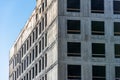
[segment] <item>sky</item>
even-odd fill
[[[17,38],[21,30],[24,26],[26,22],[32,13],[32,12],[34,9],[36,4],[36,0],[1,0],[0,3],[0,80],[9,80],[9,51],[12,46],[14,42]]]

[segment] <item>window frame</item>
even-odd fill
[[[120,50],[119,50],[120,49],[120,44],[114,44],[114,53],[115,53],[115,58],[120,58],[120,53],[117,53],[120,52]],[[118,47],[116,52],[116,47]],[[119,49],[118,48],[119,48]],[[119,51],[118,50],[119,50]]]
[[[120,70],[120,66],[115,66],[115,75],[115,80],[119,80],[120,79],[120,75],[118,78],[118,76],[120,73],[119,74]],[[117,68],[119,68],[119,70],[116,69]],[[117,71],[118,71],[118,72],[117,73]]]
[[[71,0],[67,0],[67,7],[66,8],[67,8],[67,12],[80,12],[80,2],[81,0],[78,0],[78,2],[76,0],[73,0],[73,2]],[[75,4],[78,4],[78,5],[75,5]],[[69,1],[71,1],[70,3]],[[74,1],[76,1],[75,3]],[[71,7],[70,5],[72,5]],[[73,5],[74,4],[74,5]]]
[[[104,5],[105,7],[104,3],[104,0],[103,1],[103,2],[101,2],[100,4],[100,2],[96,0],[96,1],[97,2],[95,6],[95,0],[91,0],[91,13],[95,13],[104,14],[104,9],[105,9]],[[101,5],[103,3],[103,6],[102,7],[97,5]],[[99,8],[100,8],[102,9],[97,9]],[[96,9],[94,9],[95,7]],[[98,2],[99,2],[99,3],[98,4]],[[94,4],[94,5],[93,6],[93,4]],[[96,7],[97,6],[99,7]],[[101,1],[101,0],[100,0],[100,1]]]
[[[73,64],[69,64],[67,65],[67,78],[68,80],[81,80],[81,65],[77,65],[75,64],[73,65]],[[74,73],[73,72],[71,73],[72,70],[71,70],[73,68],[75,72]],[[77,68],[79,67],[79,70]],[[76,71],[79,71],[79,72],[76,72]],[[71,76],[71,75],[73,75]],[[74,67],[73,67],[74,66]],[[76,69],[77,69],[77,70]],[[77,73],[77,74],[76,73]]]
[[[105,35],[105,25],[104,21],[91,21],[91,34],[94,35]],[[101,29],[103,30],[98,30],[100,29],[96,27],[103,27]],[[100,24],[101,24],[101,25],[100,26]],[[96,29],[96,30],[95,31],[95,29]]]
[[[120,27],[120,26],[117,25],[120,25],[120,22],[114,22],[114,36],[120,36],[120,31],[115,31],[118,30],[119,30],[118,27]],[[116,27],[118,28],[116,30],[115,26]]]
[[[67,56],[70,57],[80,57],[81,55],[81,43],[79,42],[67,42]],[[79,45],[78,51],[79,50],[78,52],[71,52],[70,50],[75,50],[75,48],[75,44],[77,46],[76,49]],[[73,47],[74,49],[72,49],[71,48],[71,46],[74,45],[74,47]]]
[[[103,66],[103,65],[94,65],[92,66],[92,80],[96,80],[96,77],[97,79],[100,79],[100,80],[103,79],[103,80],[106,80],[106,66]],[[99,67],[99,68],[101,67],[104,68],[104,70],[103,69],[100,69],[100,70],[94,70],[95,67]],[[104,74],[100,74],[102,70],[104,71]],[[98,76],[98,73],[96,73],[96,72],[100,72]],[[96,75],[94,75],[95,73]],[[94,71],[95,71],[95,72]],[[95,78],[95,79],[94,78]]]
[[[105,48],[105,43],[92,43],[92,57],[101,58],[105,58]],[[104,47],[103,50],[104,52],[102,53],[97,53],[99,52],[93,53],[95,52],[93,51],[97,49],[94,49],[95,48],[100,47],[103,46]],[[98,45],[98,46],[97,47],[97,45]],[[102,48],[99,48],[100,49]],[[98,51],[98,49],[97,50]]]
[[[113,0],[113,14],[120,14],[120,10],[115,9],[118,8],[118,6],[120,3],[120,1],[117,0]],[[117,2],[117,7],[115,5]],[[119,3],[119,4],[118,5],[118,3]]]
[[[79,20],[67,20],[67,34],[80,34],[81,32],[81,21]],[[74,29],[73,30],[73,28],[74,28]],[[78,29],[77,30],[77,28],[78,28]]]

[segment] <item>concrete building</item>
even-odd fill
[[[17,39],[10,51],[9,72],[9,80],[120,80],[120,0],[36,0],[36,7],[33,12]]]

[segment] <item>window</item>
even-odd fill
[[[34,77],[34,66],[32,69],[32,80]]]
[[[24,80],[25,80],[25,76],[24,75]],[[15,78],[15,80],[16,80],[16,79]]]
[[[39,60],[39,74],[41,71],[41,60]]]
[[[44,29],[44,18],[42,18],[42,32]]]
[[[91,0],[91,13],[104,13],[104,0]]]
[[[35,31],[36,29],[36,40],[38,37],[38,27],[36,27]]]
[[[41,21],[39,24],[39,36],[41,33]]]
[[[39,13],[41,13],[41,8],[40,6]]]
[[[47,74],[45,74],[45,80],[47,80]]]
[[[45,35],[45,47],[47,47],[47,32]]]
[[[67,45],[67,52],[68,54],[66,55],[71,56],[80,56],[81,54],[80,55],[81,49],[81,44],[78,42],[68,42]]]
[[[44,57],[42,57],[42,71],[44,68]]]
[[[36,22],[38,19],[38,14],[36,14]]]
[[[15,72],[15,80],[17,79],[16,72],[15,70],[14,74]]]
[[[19,75],[18,71],[18,67],[17,69],[17,73],[16,71],[17,75],[17,79]]]
[[[28,74],[27,72],[26,79],[27,80],[28,80]]]
[[[39,41],[39,53],[41,53],[41,41]]]
[[[44,80],[44,77],[42,77],[42,80]]]
[[[47,14],[45,14],[45,28],[47,25]]]
[[[118,67],[115,67],[115,80],[120,80],[120,67],[116,66]]]
[[[34,30],[32,34],[33,38],[33,44],[34,42]]]
[[[38,55],[38,45],[36,45],[35,50],[35,57],[39,56]]]
[[[67,0],[67,11],[70,12],[80,12],[80,0]]]
[[[44,37],[42,37],[42,50],[44,50]]]
[[[26,54],[26,42],[24,45],[24,54]]]
[[[24,61],[24,71],[26,68],[26,58]]]
[[[92,43],[92,57],[105,57],[105,44],[101,43]]]
[[[106,66],[93,66],[92,71],[92,77],[93,79],[91,80],[106,80],[106,75],[105,70],[106,72],[105,67]]]
[[[37,77],[37,68],[38,68],[36,63],[35,66],[35,74]]]
[[[115,44],[114,46],[115,50],[114,48],[115,52],[115,58],[120,58],[120,44]]]
[[[92,21],[92,35],[104,35],[104,22],[102,21]]]
[[[80,20],[67,20],[67,33],[70,34],[80,34]]]
[[[31,80],[31,69],[29,72],[29,80]]]
[[[47,54],[45,54],[45,67],[47,67]]]
[[[114,10],[114,14],[120,14],[120,1],[114,0],[113,5],[113,10],[114,8],[113,12]]]
[[[79,65],[68,65],[67,68],[67,76],[68,80],[81,80],[81,66]]]
[[[120,36],[120,22],[114,22],[114,35],[116,36]]]
[[[23,45],[21,51],[22,49],[22,56],[23,58],[23,53],[24,49],[23,51]]]
[[[42,3],[42,11],[44,11],[44,3]]]
[[[23,72],[23,61],[22,63],[22,74]]]
[[[30,40],[29,43],[31,47],[31,42],[32,44],[31,39],[31,35],[30,38]]]
[[[29,59],[29,64],[31,64],[31,60],[32,62],[31,57],[32,57],[30,52]]]
[[[21,75],[21,65],[19,65],[19,75]]]
[[[45,0],[45,7],[47,7],[47,0]]]
[[[32,62],[34,59],[34,48],[32,51]]]
[[[29,64],[28,59],[29,59],[27,55],[27,61],[26,59],[27,65],[28,68],[28,62]]]
[[[29,40],[27,40],[27,51],[29,48]]]

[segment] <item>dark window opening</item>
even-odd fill
[[[44,57],[42,57],[42,71],[44,68]]]
[[[91,13],[104,13],[104,0],[91,0]]]
[[[36,22],[38,19],[38,14],[36,14]]]
[[[115,44],[115,48],[114,46],[115,50],[115,58],[120,58],[120,44]]]
[[[105,74],[106,71],[105,66],[93,66],[92,71],[92,77],[93,79],[91,80],[106,80],[106,72]]]
[[[41,41],[39,41],[39,53],[41,53]]]
[[[47,74],[45,74],[45,80],[47,80]]]
[[[45,14],[45,28],[47,25],[47,14]]]
[[[80,55],[81,49],[81,44],[78,42],[68,42],[67,45],[67,52],[68,54],[66,55],[71,56],[80,56],[81,54]]]
[[[38,55],[38,45],[36,45],[35,50],[35,57],[39,56]]]
[[[44,18],[42,18],[42,32],[44,29]]]
[[[115,80],[120,80],[120,67],[116,66],[118,67],[115,67]]]
[[[42,31],[41,28],[41,21],[39,24],[39,35],[40,35]]]
[[[27,51],[29,48],[29,40],[27,40]]]
[[[67,68],[67,72],[68,78],[67,76],[68,80],[81,80],[81,66],[79,65],[68,65]]]
[[[34,77],[34,66],[32,69],[32,80]]]
[[[80,34],[80,20],[67,20],[67,33],[70,34]]]
[[[45,54],[45,67],[47,67],[47,54]]]
[[[114,22],[114,35],[116,36],[120,36],[120,22]]]
[[[32,34],[33,38],[33,44],[34,42],[34,30]]]
[[[38,27],[36,27],[35,31],[36,29],[36,40],[38,37]]]
[[[92,43],[92,57],[105,57],[105,44],[101,43]]]
[[[26,59],[27,63],[27,68],[28,66],[28,59],[29,59],[27,55],[27,61]]]
[[[114,0],[113,3],[113,8],[114,14],[120,14],[120,1],[115,0],[117,1]]]
[[[44,37],[42,37],[42,50],[44,50]]]
[[[31,47],[31,42],[32,44],[31,39],[31,35],[30,38],[30,43],[29,41]]]
[[[29,72],[29,80],[31,80],[31,69]]]
[[[30,52],[29,59],[29,64],[31,64],[31,60],[32,62],[31,57],[32,57]]]
[[[41,60],[39,60],[39,74],[41,71]]]
[[[45,35],[45,47],[47,47],[47,32]]]
[[[44,3],[42,3],[42,11],[44,11]]]
[[[26,42],[24,45],[24,54],[26,54]]]
[[[37,68],[37,63],[35,66],[35,75],[36,77],[38,72],[37,71],[38,66]]]
[[[32,62],[34,59],[34,48],[32,51]]]
[[[80,0],[67,0],[67,11],[70,12],[80,12]]]
[[[92,34],[95,35],[104,35],[104,22],[100,21],[92,21]]]

